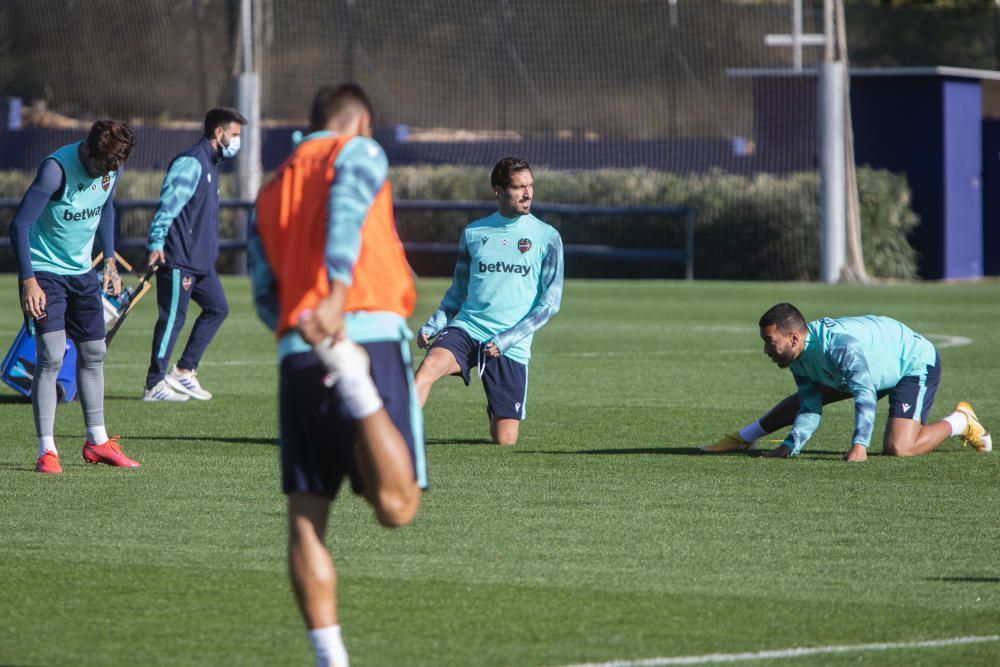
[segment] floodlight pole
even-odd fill
[[[255,199],[262,180],[260,87],[257,63],[257,29],[258,23],[255,11],[255,0],[240,0],[240,65],[237,77],[237,109],[248,119],[248,124],[242,129],[241,140],[242,146],[241,153],[236,160],[237,190],[238,199],[246,201]],[[248,236],[247,221],[244,220],[240,234],[244,242]],[[245,272],[245,254],[240,263],[240,272]]]
[[[839,282],[846,262],[846,199],[845,142],[845,118],[846,108],[844,96],[845,76],[845,62],[835,53],[833,36],[834,0],[824,0],[824,28],[826,43],[824,62],[819,66],[819,103],[821,174],[821,256],[820,281],[830,284]]]
[[[802,46],[824,46],[824,58],[818,69],[818,126],[820,157],[821,251],[820,279],[827,283],[839,282],[846,263],[847,228],[846,211],[847,198],[845,145],[846,129],[846,66],[844,54],[837,52],[834,31],[835,4],[844,0],[823,0],[824,34],[803,34],[802,0],[791,0],[792,32],[788,34],[769,34],[765,36],[765,44],[774,47],[792,47],[793,70],[802,71]]]

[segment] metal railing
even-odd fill
[[[564,253],[569,256],[619,259],[638,262],[684,263],[685,279],[694,280],[694,217],[691,209],[683,206],[610,206],[540,203],[532,205],[532,212],[540,216],[555,214],[573,219],[590,216],[608,216],[629,217],[650,216],[684,220],[684,248],[631,248],[601,244],[564,243]],[[495,211],[496,201],[483,201],[398,200],[393,203],[396,210],[481,211]],[[403,242],[407,252],[420,253],[455,253],[455,244],[443,242],[412,242]],[[140,209],[153,210],[159,205],[157,199],[115,201],[116,225],[120,224],[123,211]],[[245,215],[234,238],[220,239],[220,249],[245,251],[247,244],[247,225]],[[145,237],[122,237],[116,228],[116,247],[123,249],[146,249]],[[224,199],[220,201],[220,208],[249,211],[255,204],[250,200]],[[0,209],[16,209],[21,200],[10,198],[0,198]],[[10,247],[10,240],[6,234],[0,237],[0,248]]]

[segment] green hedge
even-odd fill
[[[819,271],[819,237],[818,176],[815,172],[747,177],[718,172],[696,175],[680,175],[642,169],[559,171],[539,169],[535,175],[537,200],[546,202],[648,206],[685,205],[694,211],[696,223],[696,277],[730,279],[815,280]],[[904,176],[863,168],[858,173],[865,261],[868,272],[876,278],[916,278],[916,254],[907,241],[907,235],[919,222],[910,205],[909,190]],[[546,216],[562,233],[567,243],[600,243],[636,247],[683,247],[683,222],[648,218],[565,218]],[[455,166],[405,166],[390,170],[396,199],[488,200],[493,198],[486,169]],[[454,241],[471,216],[460,212],[400,212],[400,233],[404,240]],[[157,198],[163,173],[131,171],[121,182],[117,196],[120,200]],[[31,179],[30,172],[0,172],[0,197],[21,197]],[[144,237],[151,212],[136,212],[125,222],[125,234]],[[220,183],[224,197],[234,196],[233,176],[227,174]],[[0,230],[5,231],[12,212],[0,212]],[[680,267],[672,267],[664,274],[662,268],[649,275],[680,275]],[[237,222],[227,218],[223,233],[228,234]]]
[[[734,279],[815,280],[819,272],[819,177],[815,172],[778,176],[765,174],[749,177],[716,172],[698,175],[680,175],[641,169],[615,170],[559,171],[539,169],[535,175],[535,200],[548,202],[646,206],[685,205],[694,210],[696,223],[696,277]],[[909,189],[904,176],[862,167],[858,173],[866,269],[874,278],[916,278],[916,254],[906,237],[919,222],[910,205]],[[454,166],[393,168],[392,179],[396,198],[461,200],[493,198],[485,170]],[[663,221],[633,219],[618,241],[622,245],[648,245],[662,239],[664,234],[653,229]],[[466,215],[436,215],[434,221],[423,215],[420,221],[430,233],[440,238],[455,238]],[[560,228],[567,242],[594,242],[593,238],[579,239],[581,231],[590,236],[587,221],[564,221]],[[681,247],[683,239],[679,220],[667,236],[668,247]],[[401,215],[401,233],[405,235],[413,225]]]

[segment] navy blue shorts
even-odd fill
[[[357,434],[356,421],[343,413],[337,387],[327,388],[323,382],[328,370],[312,351],[287,355],[281,362],[279,398],[282,484],[283,493],[306,492],[335,498],[344,477],[349,477],[354,493],[363,494],[363,481],[354,461],[354,446]],[[414,466],[414,477],[422,489],[427,487],[427,471],[423,437],[422,417],[413,387],[408,342],[388,341],[362,344],[371,359],[371,374],[389,416],[407,443]]]
[[[917,420],[919,415],[920,424],[926,424],[940,380],[941,372],[941,361],[938,354],[934,366],[927,366],[925,376],[906,376],[888,393],[889,399],[889,417],[910,419]]]
[[[526,404],[528,377],[527,366],[503,356],[496,358],[489,358],[485,355],[482,344],[472,339],[463,329],[456,327],[448,327],[439,333],[430,349],[440,348],[448,350],[455,358],[460,368],[460,373],[466,385],[470,384],[470,368],[482,373],[481,378],[487,400],[487,411],[490,416],[522,420],[526,418]]]
[[[46,317],[40,322],[36,321],[35,330],[38,335],[56,331],[65,330],[68,337],[79,343],[105,339],[105,330],[103,304],[101,293],[101,282],[95,270],[77,275],[62,275],[46,272],[35,272],[35,277],[46,296]]]

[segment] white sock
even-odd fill
[[[38,436],[38,457],[41,458],[48,451],[50,451],[57,455],[58,453],[55,444],[54,436]]]
[[[104,424],[97,426],[88,426],[86,429],[86,437],[87,441],[96,445],[101,445],[107,442],[109,440]]]
[[[950,434],[954,437],[962,434],[968,426],[968,417],[964,414],[960,412],[954,412],[942,419],[951,425],[952,433]]]
[[[315,653],[317,667],[349,667],[348,656],[342,640],[340,626],[334,625],[328,627],[311,630],[307,633]]]
[[[752,443],[758,439],[768,434],[768,432],[760,425],[760,421],[758,420],[739,430],[738,435],[745,443]]]

